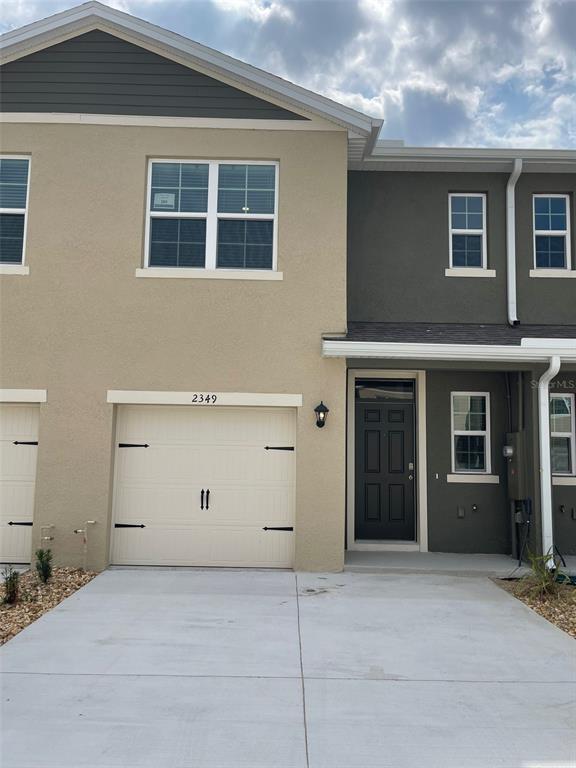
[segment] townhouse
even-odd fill
[[[576,382],[576,264],[573,239],[576,154],[571,151],[416,150],[377,140],[381,122],[156,26],[92,1],[3,36],[1,53],[0,262],[1,323],[0,418],[1,561],[27,562],[35,548],[48,542],[60,562],[101,569],[111,564],[279,567],[339,570],[347,549],[516,553],[527,540],[533,549],[576,551],[575,386]]]

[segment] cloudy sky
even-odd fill
[[[264,0],[108,0],[108,4],[223,51],[386,121],[381,135],[385,138],[402,138],[410,145],[553,147],[576,147],[576,0],[506,0],[494,3],[477,0]],[[5,31],[78,4],[69,0],[1,0],[0,28]]]

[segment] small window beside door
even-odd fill
[[[487,474],[491,473],[490,434],[490,397],[489,393],[464,392],[451,392],[452,452],[452,469],[454,473],[478,473]]]
[[[557,475],[572,475],[576,474],[575,454],[576,450],[576,427],[575,394],[552,394],[550,398],[551,450],[552,472]]]

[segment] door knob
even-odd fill
[[[411,473],[408,478],[409,480],[413,480],[413,476]]]

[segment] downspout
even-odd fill
[[[517,290],[516,267],[516,238],[515,207],[515,187],[522,170],[522,159],[516,158],[514,162],[513,170],[508,180],[506,190],[506,243],[507,265],[507,295],[508,323],[512,326],[519,325],[519,320],[517,314]]]
[[[538,387],[539,409],[539,435],[540,469],[541,509],[542,541],[542,554],[549,557],[547,563],[549,569],[553,567],[554,542],[553,529],[553,514],[551,454],[550,425],[550,404],[549,385],[561,369],[561,359],[557,356],[552,356],[549,362],[549,368],[540,378]]]

